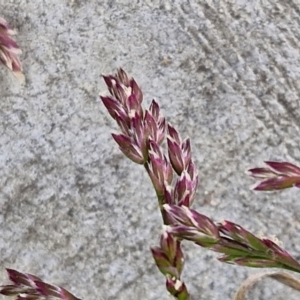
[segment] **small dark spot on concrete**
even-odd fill
[[[67,213],[69,217],[73,218],[74,216],[74,209],[72,208],[70,208]]]

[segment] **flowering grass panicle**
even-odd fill
[[[153,99],[148,110],[142,107],[143,97],[142,91],[134,79],[128,76],[124,70],[120,69],[115,75],[103,76],[109,92],[109,96],[100,96],[102,101],[108,112],[118,126],[121,133],[111,134],[122,152],[133,162],[143,166],[149,176],[157,196],[158,204],[162,215],[163,229],[158,246],[150,248],[153,258],[159,270],[165,277],[166,290],[177,300],[189,300],[190,296],[186,285],[182,279],[182,274],[184,266],[184,256],[181,245],[184,240],[192,242],[199,246],[221,254],[219,261],[240,266],[260,268],[279,268],[300,273],[300,264],[287,252],[271,240],[266,238],[259,238],[239,225],[229,221],[225,221],[218,223],[211,218],[191,209],[198,184],[198,173],[192,158],[191,143],[189,138],[182,139],[176,128],[167,123],[165,118],[161,114],[159,104]],[[16,300],[28,299],[33,300],[53,299],[72,300],[80,300],[64,289],[46,283],[37,277],[29,274],[25,274],[11,269],[6,269],[12,284],[1,287],[0,294],[8,296],[14,296]],[[250,169],[248,173],[253,177],[261,180],[254,189],[260,191],[268,191],[294,187],[300,188],[300,168],[290,163],[282,162],[266,161],[267,167]],[[256,282],[262,278],[269,277],[294,289],[300,291],[300,280],[288,274],[280,272],[276,272],[256,276],[248,279],[242,284],[236,294],[234,300],[245,300],[247,291]],[[15,56],[10,56],[18,48],[9,35],[11,28],[0,18],[0,56],[11,70],[18,70]],[[6,39],[6,46],[1,48]]]
[[[121,130],[121,134],[112,134],[120,149],[125,155],[135,163],[143,165],[150,178],[156,193],[164,224],[168,225],[173,222],[172,218],[167,215],[164,209],[164,204],[188,205],[192,203],[198,181],[198,176],[194,164],[191,159],[191,149],[189,139],[182,141],[177,130],[165,122],[165,118],[161,115],[159,104],[153,99],[148,110],[145,110],[142,106],[143,95],[140,89],[134,79],[130,78],[121,68],[115,75],[104,76],[104,80],[108,88],[110,96],[100,96],[102,101],[106,108]],[[159,269],[166,277],[166,286],[168,291],[175,297],[183,300],[190,298],[185,285],[181,279],[181,275],[184,261],[180,243],[180,241],[175,239],[166,232],[161,234],[160,247],[155,247],[151,249],[153,257]],[[168,156],[165,155],[161,145],[167,137]],[[171,245],[170,240],[174,241],[173,245],[168,251],[165,245]],[[174,257],[179,259],[174,261]]]
[[[135,81],[126,74],[122,69],[115,75],[103,76],[111,96],[101,98],[110,115],[116,120],[122,132],[120,135],[112,134],[124,154],[138,164],[143,164],[148,173],[156,192],[163,219],[165,225],[160,241],[160,246],[151,248],[153,257],[158,268],[166,277],[167,290],[177,299],[189,299],[186,285],[180,280],[184,261],[180,243],[184,240],[189,240],[200,246],[222,254],[219,260],[223,262],[250,267],[265,268],[280,268],[300,272],[300,265],[294,258],[269,239],[260,239],[239,225],[228,221],[216,223],[209,217],[199,213],[191,208],[198,184],[198,174],[192,156],[190,138],[182,140],[177,130],[165,121],[161,115],[159,105],[153,100],[149,110],[144,111],[142,107],[142,93]],[[286,163],[266,162],[268,168],[257,168],[249,170],[250,175],[264,180],[256,186],[255,190],[269,190],[280,189],[295,186],[300,186],[300,169],[292,164]],[[166,139],[168,157],[164,154],[164,150],[161,145],[164,139]]]

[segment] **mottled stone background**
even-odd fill
[[[300,216],[299,193],[296,189],[275,193],[254,193],[248,189],[254,183],[244,173],[247,168],[260,165],[264,160],[276,159],[299,163],[300,119],[299,103],[300,87],[300,0],[176,0],[172,1],[86,0],[0,0],[0,14],[18,29],[17,41],[23,50],[22,60],[26,77],[26,85],[21,87],[6,69],[1,68],[0,133],[0,280],[4,282],[5,266],[36,274],[49,282],[64,286],[83,299],[172,299],[165,290],[163,277],[154,265],[148,247],[157,245],[161,222],[153,189],[143,170],[123,157],[109,134],[117,128],[99,101],[98,94],[106,91],[101,76],[122,67],[137,79],[144,91],[146,106],[155,97],[161,105],[164,115],[179,129],[182,135],[192,137],[193,152],[201,177],[200,187],[194,207],[218,221],[226,219],[236,222],[260,235],[275,235],[292,255],[300,259]],[[187,260],[184,278],[194,299],[232,299],[239,284],[250,274],[261,271],[223,264],[217,261],[216,254],[186,243],[185,247]],[[299,299],[299,294],[269,279],[256,286],[248,299]]]

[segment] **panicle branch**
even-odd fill
[[[24,77],[22,69],[21,63],[18,57],[22,52],[19,47],[15,40],[13,39],[12,35],[15,35],[16,33],[8,24],[3,18],[0,18],[0,62],[5,66],[12,71],[15,76],[22,82],[24,81]]]
[[[166,229],[170,234],[181,240],[183,239],[192,241],[198,245],[208,248],[216,252],[224,254],[219,259],[220,261],[232,264],[262,268],[271,267],[282,268],[300,273],[300,265],[291,255],[269,239],[261,239],[257,237],[237,224],[227,221],[216,224],[209,218],[187,207],[171,206],[166,204],[164,207],[167,214],[175,222]]]
[[[248,174],[253,177],[262,181],[255,185],[253,189],[259,191],[266,191],[279,190],[287,188],[295,187],[300,188],[300,168],[290,163],[286,162],[282,162],[266,161],[265,163],[268,167],[260,168],[253,168],[248,170]]]
[[[189,299],[189,295],[186,287],[184,283],[180,277],[183,269],[184,263],[183,253],[181,249],[180,242],[166,231],[164,231],[161,236],[160,243],[160,247],[155,247],[151,248],[152,255],[158,268],[162,274],[166,276],[166,287],[170,294],[177,298],[181,300],[185,300]]]
[[[22,273],[12,269],[7,269],[8,276],[12,284],[7,285],[0,287],[0,294],[7,296],[12,296],[17,300],[43,300],[50,299],[73,300],[81,300],[76,297],[66,290],[60,287],[48,284],[44,282],[39,278],[33,275],[29,274]]]

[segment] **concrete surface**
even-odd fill
[[[0,14],[19,30],[17,39],[23,51],[22,60],[27,81],[24,87],[20,86],[4,68],[0,68],[1,88],[0,115],[0,221],[1,225],[0,248],[1,283],[5,276],[4,268],[8,267],[35,274],[52,283],[66,287],[83,299],[171,299],[165,290],[163,277],[155,267],[148,248],[157,244],[161,225],[154,192],[143,170],[124,158],[109,133],[117,128],[99,101],[98,94],[105,91],[101,76],[122,67],[134,76],[143,89],[147,106],[153,97],[158,100],[167,119],[179,129],[182,135],[192,137],[193,152],[202,178],[195,207],[217,221],[228,219],[236,222],[258,234],[278,236],[286,250],[300,260],[300,215],[299,190],[295,189],[278,193],[254,193],[248,189],[254,182],[243,174],[247,168],[259,165],[263,160],[276,159],[300,163],[299,141],[300,131],[299,91],[300,73],[300,0],[215,0],[134,1],[56,0],[42,1],[0,0]],[[232,299],[237,287],[248,275],[259,271],[222,264],[216,260],[217,254],[185,243],[187,262],[184,274],[185,281],[194,299]],[[261,282],[248,299],[299,299],[299,295],[275,282],[269,280]],[[211,201],[204,201],[205,194],[211,194]]]

